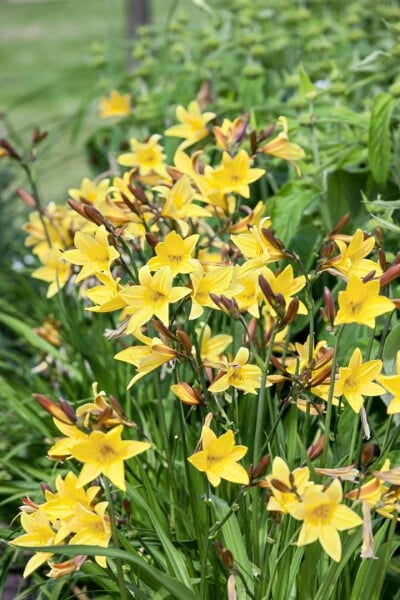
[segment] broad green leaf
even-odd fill
[[[179,600],[196,600],[196,596],[193,591],[181,582],[167,574],[160,571],[140,557],[134,549],[130,552],[115,548],[105,548],[97,546],[87,545],[56,545],[54,546],[42,546],[30,547],[30,550],[37,552],[52,552],[68,556],[84,555],[91,556],[105,556],[112,559],[120,559],[126,563],[131,563],[136,568],[135,573],[138,579],[142,579],[151,589],[156,590],[163,587],[171,593],[174,599]]]
[[[368,151],[370,164],[372,173],[375,180],[379,185],[385,185],[389,171],[391,154],[390,145],[390,121],[393,110],[396,103],[396,99],[388,93],[383,93],[375,98],[372,108],[369,131]]]
[[[254,589],[254,583],[252,575],[252,566],[245,547],[243,539],[243,534],[241,531],[235,514],[233,513],[225,522],[221,528],[225,546],[229,550],[231,551],[235,561],[242,574],[247,586],[252,593]],[[223,500],[217,496],[211,495],[212,502],[211,506],[218,521],[222,521],[226,516],[230,509],[229,505]],[[238,600],[246,600],[247,596],[245,590],[240,588],[240,580],[237,578],[237,588]]]
[[[392,375],[396,374],[396,357],[397,353],[400,349],[400,322],[392,330],[386,339],[385,344],[383,350],[383,360],[384,368],[386,375]]]
[[[332,228],[346,213],[350,213],[352,220],[352,226],[355,230],[357,226],[362,224],[365,218],[366,212],[360,201],[361,197],[360,190],[365,187],[366,177],[366,173],[357,173],[339,169],[329,174],[327,181],[328,188],[327,195],[328,209]]]
[[[295,182],[287,182],[269,202],[269,211],[272,221],[272,227],[275,231],[277,236],[282,239],[286,246],[289,246],[292,239],[297,232],[300,223],[305,210],[310,203],[315,199],[317,192],[314,188],[305,188]]]
[[[301,63],[298,69],[299,77],[299,92],[301,97],[308,99],[313,99],[316,93],[316,90],[302,64]]]

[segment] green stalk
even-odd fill
[[[392,550],[393,539],[397,523],[397,519],[393,517],[391,520],[390,527],[389,529],[381,566],[379,573],[378,581],[375,589],[377,598],[382,598],[382,589],[384,585],[385,578],[388,568],[390,561]]]
[[[340,325],[337,331],[333,353],[332,362],[332,367],[330,381],[329,391],[328,395],[326,415],[325,420],[325,425],[324,440],[322,457],[321,462],[321,466],[324,467],[326,463],[328,449],[329,445],[329,441],[331,422],[332,417],[333,397],[335,383],[336,363],[337,354],[339,343],[340,337],[343,329]]]
[[[266,356],[262,370],[262,373],[257,405],[256,426],[254,440],[253,460],[253,464],[256,465],[259,459],[260,448],[262,447],[261,441],[264,418],[266,389],[266,383],[270,360],[272,355],[274,343],[277,331],[274,327],[270,338]]]
[[[108,508],[110,516],[111,529],[114,548],[118,549],[120,546],[118,539],[118,534],[115,519],[115,514],[113,502],[110,491],[112,483],[106,478],[104,477],[103,487],[104,489],[106,499],[108,502]],[[128,598],[123,569],[122,558],[116,558],[115,562],[117,573],[117,577],[120,593],[121,600],[128,600]]]
[[[355,417],[353,425],[352,435],[351,438],[349,454],[349,461],[351,465],[353,462],[353,457],[354,453],[357,443],[358,434],[359,418],[359,414],[355,412]]]

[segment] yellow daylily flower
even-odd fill
[[[195,199],[205,201],[198,193],[196,193],[191,185],[189,177],[184,175],[170,188],[163,186],[159,186],[155,189],[164,197],[164,204],[161,210],[161,216],[169,218],[175,221],[179,224],[183,235],[187,236],[189,229],[188,220],[193,218],[210,217],[210,212],[206,209],[194,203]]]
[[[158,243],[155,248],[156,255],[147,262],[147,265],[152,272],[164,266],[169,266],[174,276],[180,273],[185,274],[192,272],[196,269],[199,264],[197,260],[192,257],[197,242],[200,236],[198,234],[194,234],[184,239],[174,231],[170,231],[164,241]]]
[[[385,481],[375,476],[358,488],[350,491],[346,494],[346,498],[355,501],[366,502],[370,507],[375,509],[384,516],[391,518],[392,516],[385,507],[385,497],[389,489],[385,484]],[[386,459],[378,473],[388,471],[390,468],[390,460]],[[394,507],[389,505],[389,509],[392,511]]]
[[[158,143],[161,138],[160,134],[154,134],[145,142],[140,142],[135,138],[130,138],[130,144],[132,152],[119,155],[117,161],[120,165],[133,168],[138,168],[140,176],[145,176],[151,173],[156,173],[163,177],[167,178],[168,174],[166,168],[165,155],[162,146]]]
[[[112,264],[120,255],[116,248],[109,243],[107,229],[102,225],[97,228],[94,236],[87,234],[78,231],[75,235],[74,240],[75,249],[63,252],[63,260],[73,264],[82,266],[81,270],[75,279],[77,283],[88,277],[98,274],[108,274]]]
[[[248,448],[240,445],[235,445],[233,431],[229,430],[219,437],[205,424],[202,429],[201,442],[201,450],[189,457],[188,460],[192,465],[200,471],[205,473],[210,483],[215,487],[219,485],[222,479],[235,483],[246,485],[249,483],[249,477],[247,472],[241,465],[236,464],[247,452]]]
[[[12,545],[25,547],[46,546],[54,545],[56,533],[52,528],[49,520],[44,511],[39,509],[31,513],[21,512],[21,524],[26,533],[19,536],[10,542]],[[50,552],[37,552],[27,561],[23,574],[24,579],[27,577],[54,554]]]
[[[75,545],[81,544],[86,545],[92,545],[102,547],[108,547],[111,536],[111,528],[110,519],[106,512],[108,506],[108,502],[100,502],[91,510],[86,507],[79,504],[76,508],[73,526],[76,533],[70,540],[68,544]],[[105,556],[95,556],[96,562],[103,568],[107,568],[107,561]]]
[[[211,392],[216,393],[224,391],[231,386],[248,393],[256,394],[261,382],[261,369],[256,365],[248,364],[249,356],[249,350],[242,346],[237,352],[233,360],[229,360],[224,356],[221,365],[221,370],[219,374],[212,384],[208,389]]]
[[[187,140],[180,144],[180,150],[188,147],[199,141],[209,134],[206,124],[216,116],[214,112],[208,112],[202,113],[199,105],[197,101],[193,101],[189,103],[187,110],[181,105],[176,108],[176,116],[180,124],[172,126],[164,132],[166,136],[183,138]]]
[[[179,383],[171,385],[170,389],[173,394],[180,400],[185,404],[190,406],[197,405],[201,404],[199,394],[188,384],[184,382]]]
[[[211,175],[216,189],[224,194],[237,193],[246,198],[249,198],[250,194],[249,184],[257,180],[265,174],[264,169],[250,167],[250,158],[246,151],[242,149],[233,158],[226,152],[223,153],[222,160],[222,165],[213,170]]]
[[[73,199],[79,202],[83,202],[93,204],[104,202],[110,183],[110,179],[108,178],[103,179],[98,182],[85,177],[82,180],[80,188],[70,188],[68,191],[69,196]]]
[[[205,324],[203,327],[196,330],[197,335],[200,342],[200,355],[203,362],[207,361],[210,363],[215,363],[220,362],[222,352],[226,349],[228,345],[232,343],[233,338],[231,335],[223,334],[218,334],[214,336],[211,336],[211,329],[209,325]]]
[[[127,287],[120,292],[120,296],[127,305],[126,311],[128,315],[132,314],[129,320],[126,330],[127,333],[134,333],[154,316],[158,317],[167,328],[169,324],[169,304],[179,301],[191,292],[189,288],[180,286],[173,288],[173,276],[170,267],[161,267],[152,277],[148,266],[144,266],[139,271],[139,279],[140,285],[135,285]]]
[[[377,379],[379,383],[383,385],[387,392],[391,393],[393,397],[387,407],[387,414],[396,414],[400,412],[400,351],[398,351],[396,357],[396,367],[397,375],[380,375]]]
[[[267,510],[275,511],[284,513],[288,513],[290,505],[298,501],[299,497],[303,494],[307,486],[314,485],[309,481],[310,473],[308,467],[303,467],[295,469],[291,472],[285,461],[279,457],[275,457],[272,466],[272,473],[265,479],[273,494],[268,501]]]
[[[263,230],[269,229],[271,225],[271,221],[269,217],[265,217],[260,222],[258,226],[249,227],[248,233],[241,233],[237,235],[232,235],[231,240],[239,249],[246,259],[246,263],[242,266],[243,272],[250,271],[255,271],[259,272],[264,265],[280,260],[283,256],[282,250],[273,245],[263,234]]]
[[[373,261],[365,258],[369,254],[371,253],[375,245],[375,238],[372,236],[364,239],[364,234],[361,229],[357,229],[353,236],[350,239],[348,244],[340,238],[335,238],[334,240],[340,252],[340,255],[329,260],[326,264],[347,276],[351,273],[361,279],[369,273],[375,271],[376,276],[382,275],[382,270],[379,263]]]
[[[358,414],[363,406],[364,396],[376,396],[384,394],[384,389],[378,384],[372,381],[378,378],[382,367],[382,360],[373,360],[362,363],[362,355],[361,350],[357,347],[354,351],[347,367],[341,367],[339,370],[339,380],[335,383],[334,394],[335,398],[344,395],[351,408]]]
[[[87,439],[88,435],[73,425],[69,425],[55,418],[52,420],[56,426],[66,437],[59,440],[48,450],[48,455],[50,458],[55,460],[66,457],[70,457],[72,448],[76,445]]]
[[[50,284],[47,291],[46,297],[51,298],[65,286],[71,275],[72,271],[70,265],[60,262],[64,255],[59,248],[54,246],[45,250],[41,249],[39,256],[42,265],[33,271],[31,275],[34,278],[46,282]]]
[[[195,319],[201,316],[205,307],[216,309],[218,308],[211,298],[210,293],[218,295],[223,295],[230,298],[234,295],[235,291],[242,288],[233,289],[231,285],[232,284],[233,266],[220,266],[205,273],[201,267],[195,270],[190,276],[193,289],[191,296],[192,304],[189,319]]]
[[[158,338],[152,338],[136,333],[136,337],[145,344],[141,346],[132,346],[117,353],[114,358],[121,361],[126,362],[135,366],[138,372],[128,383],[127,389],[129,389],[139,380],[154,370],[177,357],[177,352],[165,344]]]
[[[126,305],[125,301],[120,297],[119,292],[124,288],[119,284],[120,278],[115,279],[109,274],[105,274],[97,273],[97,278],[101,281],[103,285],[95,286],[84,291],[84,295],[88,297],[96,306],[86,307],[86,310],[93,312],[111,312],[125,307]]]
[[[103,473],[115,486],[124,491],[126,490],[124,471],[124,461],[143,452],[151,447],[151,444],[147,442],[131,441],[122,440],[121,437],[123,426],[121,425],[109,430],[105,433],[101,431],[94,431],[84,440],[71,448],[71,455],[84,464],[78,479],[78,487],[82,487]]]
[[[302,159],[306,156],[304,150],[296,143],[289,142],[288,133],[288,123],[286,118],[280,115],[278,122],[282,130],[277,136],[260,148],[262,153],[286,160],[292,164],[296,171],[297,175],[301,174],[299,167],[294,162]]]
[[[287,307],[290,303],[293,296],[305,287],[305,278],[303,275],[296,277],[294,277],[292,265],[289,264],[283,271],[276,275],[268,267],[264,267],[261,272],[263,277],[266,279],[275,297],[279,294],[283,297]],[[303,315],[307,315],[307,310],[303,302],[299,301],[298,314]],[[277,314],[268,301],[268,308],[270,313],[274,316]]]
[[[375,318],[385,313],[390,312],[395,308],[395,304],[387,297],[379,295],[380,285],[378,280],[372,280],[365,283],[350,272],[346,291],[339,291],[338,300],[339,308],[334,323],[335,326],[348,323],[357,323],[361,325],[365,325],[371,328],[375,328]]]
[[[131,109],[130,104],[131,98],[130,94],[120,94],[117,90],[113,89],[108,97],[102,97],[100,100],[99,110],[101,118],[118,117],[123,117],[127,116],[131,113]]]
[[[306,488],[300,502],[289,505],[289,513],[296,519],[304,521],[297,542],[297,546],[303,546],[319,540],[325,552],[336,562],[340,562],[342,549],[340,537],[338,532],[357,527],[362,524],[362,519],[352,510],[341,503],[343,494],[340,480],[336,479],[327,487],[316,484]]]

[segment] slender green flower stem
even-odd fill
[[[43,214],[43,210],[40,197],[39,191],[37,186],[35,177],[30,166],[26,163],[21,163],[24,170],[27,176],[31,189],[32,193],[36,206],[41,224],[43,228],[47,244],[51,249],[52,243]]]
[[[377,584],[375,589],[376,597],[381,599],[382,595],[382,590],[390,561],[392,550],[393,539],[397,523],[397,520],[394,516],[391,521],[386,542],[385,549],[383,556]]]
[[[111,484],[107,478],[104,478],[103,484],[106,499],[108,502],[108,507],[110,518],[112,537],[114,548],[118,549],[120,546],[118,539],[118,535],[115,518],[115,513],[112,499],[110,490],[111,488]],[[127,588],[126,587],[123,569],[122,559],[116,557],[115,562],[117,572],[117,576],[120,593],[121,600],[128,600]]]
[[[321,466],[324,467],[326,463],[328,449],[332,416],[334,385],[335,387],[336,360],[340,337],[343,330],[343,326],[339,326],[337,331],[333,353],[332,361],[332,365],[328,397],[325,421],[325,428],[323,448],[321,463]]]
[[[351,465],[354,461],[353,456],[356,448],[358,436],[359,422],[360,417],[358,413],[354,413],[354,420],[352,433],[349,452],[349,461]]]
[[[253,464],[256,465],[259,459],[260,449],[262,446],[261,440],[264,420],[266,389],[267,378],[270,360],[272,355],[274,343],[277,331],[274,327],[270,338],[266,356],[262,370],[261,380],[257,406],[256,424],[253,455]]]

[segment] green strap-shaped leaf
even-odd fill
[[[382,93],[375,98],[372,108],[369,130],[368,152],[371,169],[374,178],[377,183],[383,185],[385,184],[389,173],[391,150],[390,149],[390,121],[393,110],[396,103],[396,99],[388,93]]]

